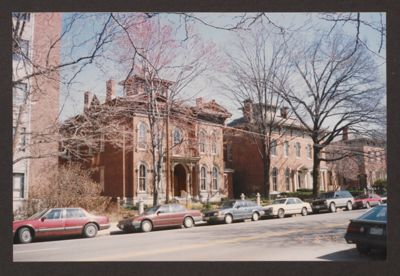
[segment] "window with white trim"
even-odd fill
[[[139,167],[139,175],[138,173],[139,184],[138,188],[139,192],[143,192],[146,191],[147,179],[147,169],[145,165],[143,164],[142,163]]]
[[[213,154],[217,154],[217,139],[216,134],[217,133],[213,132],[211,138],[211,153]]]
[[[173,145],[175,146],[179,145],[182,141],[182,134],[180,129],[179,128],[175,128],[173,132]]]
[[[299,142],[296,142],[295,146],[296,156],[299,157],[301,156],[301,146]]]
[[[13,86],[13,105],[20,105],[24,104],[27,96],[27,84],[25,83],[18,83],[14,85]]]
[[[277,154],[277,142],[274,140],[272,140],[271,143],[271,155],[276,156]]]
[[[202,129],[199,133],[199,152],[201,153],[205,153],[206,151],[206,134]]]
[[[278,187],[277,188],[278,184],[278,172],[277,168],[274,167],[272,171],[272,179],[273,187],[273,191],[277,191]]]
[[[24,178],[24,173],[13,173],[13,198],[24,198],[24,186],[25,180],[24,182],[25,176]]]
[[[214,190],[218,190],[218,169],[217,167],[213,167],[212,174],[212,189]]]
[[[288,168],[286,168],[285,173],[285,179],[286,191],[290,191],[290,169]]]
[[[289,155],[289,145],[288,141],[285,141],[284,144],[284,153],[285,157],[288,157]]]
[[[207,176],[207,172],[205,167],[203,165],[200,170],[200,190],[204,191],[205,189],[206,191]]]
[[[141,122],[138,127],[138,148],[142,149],[146,149],[147,145],[147,125],[145,123]]]
[[[311,159],[311,153],[312,155],[311,149],[311,145],[309,144],[307,144],[306,149],[307,158]]]

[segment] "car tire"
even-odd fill
[[[190,217],[185,217],[183,222],[183,226],[186,228],[190,228],[194,226],[194,223],[192,218]]]
[[[283,209],[279,209],[278,212],[278,218],[284,218],[285,214],[284,210]]]
[[[232,223],[233,219],[232,215],[228,214],[227,214],[224,219],[225,224],[229,224]]]
[[[302,216],[307,216],[308,214],[307,208],[305,207],[303,207],[301,213]]]
[[[18,239],[19,243],[26,244],[26,243],[30,243],[32,240],[33,239],[32,234],[29,228],[28,227],[24,227],[18,230]]]
[[[329,211],[333,213],[334,212],[336,212],[336,207],[335,203],[331,202],[333,203],[330,203],[329,207]]]
[[[97,234],[98,229],[96,225],[93,223],[89,223],[87,224],[86,224],[83,230],[83,236],[86,238],[92,238],[96,236]]]
[[[252,215],[251,219],[253,220],[251,221],[258,221],[259,219],[259,214],[256,212],[255,211]]]
[[[369,209],[371,208],[370,203],[368,201],[366,204],[366,208]]]
[[[353,210],[352,209],[352,202],[350,201],[348,201],[346,206],[346,210],[349,211]]]
[[[144,232],[151,232],[151,231],[153,227],[152,223],[148,220],[144,220],[143,222],[142,220],[141,227],[141,231]]]
[[[368,246],[359,244],[356,244],[357,251],[358,251],[360,255],[368,255],[369,251],[370,253],[370,248]]]

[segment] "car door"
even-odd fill
[[[234,206],[232,211],[233,215],[233,217],[235,220],[239,220],[244,218],[246,213],[244,201],[240,200],[238,202],[237,200]]]
[[[37,235],[43,237],[60,236],[65,234],[64,219],[64,211],[66,211],[62,208],[56,208],[54,209],[50,209],[45,215],[41,217],[38,228]]]
[[[183,224],[183,220],[186,213],[186,209],[182,206],[178,204],[175,204],[171,205],[171,225],[181,225]]]
[[[153,219],[153,226],[156,227],[164,227],[170,225],[171,225],[171,214],[170,205],[162,205],[156,212],[156,213]]]
[[[294,199],[292,198],[290,198],[286,201],[285,214],[292,214],[296,212],[297,205]]]
[[[301,213],[302,208],[306,206],[305,205],[300,199],[296,198],[295,199],[295,204],[296,208],[295,209],[295,213]]]
[[[86,215],[81,209],[77,208],[67,208],[66,210],[65,225],[64,223],[65,229],[65,234],[68,235],[78,234],[82,233],[83,229],[83,227],[88,221],[88,219]]]

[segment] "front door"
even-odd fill
[[[175,166],[174,173],[174,196],[176,196],[181,197],[183,192],[187,192],[186,189],[186,171],[182,164],[177,164],[179,165]]]

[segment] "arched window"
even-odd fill
[[[179,145],[182,141],[182,133],[180,129],[179,128],[175,128],[173,134],[173,144],[174,146]]]
[[[199,133],[199,152],[201,153],[205,153],[206,151],[206,134],[202,129]]]
[[[217,154],[217,141],[216,134],[217,133],[213,132],[211,138],[211,153],[213,154]]]
[[[285,157],[288,157],[289,155],[289,145],[288,141],[285,141],[284,144],[284,153]]]
[[[147,169],[145,165],[143,164],[142,163],[139,167],[138,181],[139,183],[138,190],[142,192],[145,191],[146,191],[147,179]]]
[[[290,191],[290,169],[288,168],[286,168],[285,173],[285,181],[286,191]]]
[[[307,144],[306,149],[307,158],[310,158],[311,160],[311,145],[309,144]]]
[[[206,184],[207,178],[206,169],[203,165],[200,170],[200,190],[206,190]]]
[[[278,172],[277,168],[274,167],[272,171],[272,179],[273,187],[273,191],[277,191],[278,187]]]
[[[300,151],[301,153],[301,146],[299,142],[296,142],[295,147],[296,152],[296,156],[299,157],[301,156]]]
[[[145,123],[141,122],[140,124],[139,122],[138,133],[138,148],[143,149],[145,149],[147,145],[147,127]]]
[[[217,167],[213,167],[212,174],[212,188],[213,190],[217,190],[218,188],[218,171]]]
[[[275,140],[271,141],[271,154],[274,156],[278,155],[277,154],[277,144]]]

